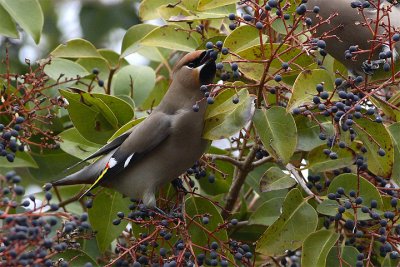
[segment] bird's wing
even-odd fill
[[[65,171],[67,171],[87,161],[106,154],[118,147],[128,138],[131,133],[133,129],[129,129],[129,130],[119,136],[107,144],[102,147],[94,153],[86,158],[67,168]]]
[[[96,180],[85,193],[85,194],[97,185],[101,180],[109,178],[119,173],[138,160],[142,158],[151,151],[161,144],[167,139],[171,132],[171,120],[168,115],[161,113],[152,114],[148,118],[132,130],[131,134],[130,134],[113,154],[99,176]]]

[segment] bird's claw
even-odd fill
[[[369,61],[367,60],[362,63],[362,69],[365,74],[370,76],[373,75],[376,70],[379,69],[381,64],[385,63],[385,60],[379,59],[381,60],[373,60]]]

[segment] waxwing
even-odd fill
[[[52,183],[56,186],[62,185],[91,184],[89,190],[98,185],[112,188],[129,197],[143,200],[144,204],[149,207],[154,207],[156,203],[155,195],[159,188],[173,180],[190,168],[201,156],[207,146],[208,142],[202,138],[206,101],[201,101],[204,97],[204,92],[200,91],[200,86],[212,83],[216,72],[215,57],[211,49],[207,51],[194,51],[184,56],[174,67],[171,85],[160,103],[145,120],[101,148],[96,152],[84,160],[85,161],[99,157],[95,162],[68,176]]]

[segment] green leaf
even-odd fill
[[[26,152],[17,152],[15,155],[15,157],[14,162],[10,162],[4,157],[0,157],[0,166],[6,168],[14,168],[25,167],[38,168],[38,166],[34,159],[32,157],[30,153]]]
[[[159,18],[159,13],[158,15],[157,9],[159,6],[166,5],[170,3],[170,0],[144,0],[140,2],[139,11],[139,16],[142,21],[146,20],[157,19]]]
[[[287,250],[294,250],[300,247],[303,243],[303,242],[309,234],[315,231],[318,223],[318,217],[315,210],[302,196],[300,190],[296,189],[292,189],[287,195],[284,201],[282,213],[278,220],[275,221],[263,234],[257,242],[256,247],[256,252],[269,256],[273,256],[284,255]]]
[[[286,108],[288,112],[293,110],[293,109],[306,104],[311,104],[313,96],[317,95],[316,86],[318,84],[323,83],[325,92],[332,92],[334,88],[334,84],[331,75],[325,70],[317,69],[312,70],[306,70],[300,73],[295,82],[293,86],[292,93]]]
[[[30,168],[29,171],[33,177],[42,183],[49,181],[53,181],[57,178],[60,178],[65,175],[64,170],[77,162],[77,158],[67,153],[60,149],[55,150],[46,150],[42,153],[38,153],[32,152],[31,154],[38,166],[38,168]]]
[[[110,137],[109,141],[111,141],[125,132],[132,128],[136,125],[143,121],[146,118],[144,117],[142,118],[136,119],[129,122],[124,125],[119,129]]]
[[[390,267],[395,267],[399,266],[399,259],[391,259],[390,253],[388,253],[385,257],[383,261],[382,262],[381,266]]]
[[[351,190],[357,191],[359,187],[359,196],[363,198],[363,205],[369,206],[371,201],[372,200],[376,200],[378,204],[378,209],[383,207],[383,204],[381,196],[379,192],[375,186],[367,180],[361,176],[357,177],[357,175],[353,174],[346,173],[337,176],[332,181],[328,189],[327,194],[332,193],[336,193],[339,187],[343,188],[347,196]]]
[[[290,188],[297,184],[296,180],[295,180],[289,176],[291,175],[285,173],[279,168],[274,166],[270,168],[265,172],[260,181],[260,187],[262,192],[266,192]]]
[[[203,198],[197,197],[189,197],[185,202],[186,212],[189,217],[194,218],[194,221],[188,220],[188,232],[192,242],[199,246],[209,247],[209,243],[213,241],[224,242],[228,241],[228,237],[227,233],[225,229],[215,230],[220,228],[218,227],[224,223],[219,211],[217,209],[212,203],[212,202]],[[204,225],[201,221],[201,215],[199,218],[198,215],[208,214],[210,219],[208,224]],[[210,236],[209,232],[213,232],[213,236]],[[199,249],[195,249],[195,251],[203,251]]]
[[[260,45],[254,46],[238,52],[238,55],[244,59],[256,61],[264,58],[267,59],[272,59],[268,72],[273,73],[279,71],[281,68],[282,62],[290,62],[290,66],[291,70],[285,72],[284,75],[285,76],[297,75],[302,69],[299,68],[299,66],[305,67],[313,64],[314,63],[313,59],[300,49],[284,44],[277,44],[275,43],[271,45],[264,45],[264,49],[263,54],[261,50]],[[246,77],[248,77],[258,82],[263,75],[265,70],[265,66],[261,63],[247,62],[240,62],[238,63],[240,71],[244,73]],[[280,57],[272,56],[276,54]]]
[[[9,13],[5,10],[1,4],[0,5],[0,17],[2,18],[2,22],[0,24],[0,34],[13,38],[18,38],[19,36],[19,34],[17,30],[16,25]]]
[[[394,147],[394,162],[400,162],[400,122],[398,122],[393,124],[388,127],[388,130],[392,138],[393,143]],[[398,184],[400,183],[400,164],[394,164],[391,178]]]
[[[79,77],[84,77],[90,74],[84,67],[77,63],[73,61],[65,59],[59,58],[54,58],[51,60],[51,64],[45,66],[44,70],[47,75],[54,80],[56,80],[60,77],[61,73],[63,76],[61,79],[62,82],[65,79],[69,79]]]
[[[328,136],[334,136],[334,131],[333,126],[331,120],[325,117],[320,116],[316,116],[316,119],[320,122],[318,123],[314,120],[307,117],[299,115],[300,116],[295,116],[295,120],[297,128],[298,134],[297,150],[304,151],[310,151],[315,148],[319,146],[325,144],[326,146],[326,141],[319,139],[319,135],[321,131],[320,126],[324,127],[324,133]]]
[[[87,140],[80,134],[76,128],[71,128],[64,131],[58,135],[63,140],[60,144],[60,148],[67,153],[76,157],[80,159],[84,159],[91,155],[98,150],[101,146],[98,144],[91,142]]]
[[[118,69],[127,65],[129,65],[129,64],[125,59],[121,58],[120,54],[112,50],[108,49],[98,49],[99,54],[108,62],[110,68],[113,69]]]
[[[343,262],[347,262],[346,266],[356,266],[357,258],[357,254],[358,256],[359,252],[355,247],[351,246],[344,246],[343,248],[339,249],[336,247],[331,248],[326,261],[326,266],[333,267],[341,267],[343,266]]]
[[[136,106],[140,106],[145,100],[149,95],[155,84],[156,75],[153,69],[147,66],[137,66],[129,65],[122,68],[115,74],[111,85],[111,89],[114,95],[128,95],[132,97],[134,101]]]
[[[301,261],[301,266],[305,267],[326,266],[326,259],[330,250],[335,244],[338,239],[339,239],[340,235],[330,230],[320,230],[313,233],[308,236],[304,242],[303,247]]]
[[[109,189],[103,188],[97,192],[93,202],[93,206],[88,212],[91,225],[94,230],[97,231],[96,238],[100,252],[104,252],[108,248],[112,241],[116,239],[122,232],[126,228],[128,221],[123,219],[120,224],[116,226],[111,222],[117,218],[117,212],[121,211],[127,214],[129,211],[128,206],[130,202],[128,198],[121,197],[123,196],[116,191]]]
[[[67,262],[69,267],[81,267],[83,266],[88,262],[92,263],[93,266],[99,266],[96,261],[96,260],[89,256],[85,251],[81,250],[71,249],[66,250],[66,251],[59,253],[52,257],[53,260],[57,261],[60,259],[62,259]]]
[[[283,197],[277,197],[264,202],[263,204],[258,207],[255,211],[251,213],[251,215],[248,220],[248,224],[251,225],[262,225],[269,226],[273,224],[279,217],[281,214],[281,210],[284,199]]]
[[[366,118],[354,121],[356,122],[353,127],[357,134],[357,138],[362,141],[367,150],[365,154],[365,158],[367,158],[368,169],[373,173],[380,176],[388,178],[391,176],[392,170],[394,163],[394,148],[392,140],[390,135],[388,131],[385,126],[381,123],[377,123]],[[378,154],[378,149],[381,148],[387,153],[383,157]]]
[[[44,22],[43,12],[39,3],[38,0],[11,0],[13,1],[5,0],[0,0],[0,4],[19,25],[23,29],[33,38],[36,44],[38,44],[40,40],[42,30]],[[2,19],[2,25],[3,23],[3,16]],[[4,18],[7,19],[7,16]]]
[[[229,34],[226,38],[223,46],[229,48],[230,52],[238,53],[250,47],[261,44],[260,43],[259,30],[252,26],[248,25],[243,25],[238,27]],[[229,55],[221,55],[221,59],[234,59]],[[267,37],[263,36],[263,40],[267,42]]]
[[[199,0],[198,3],[198,7],[197,5],[198,10],[205,10],[212,9],[217,7],[224,6],[237,2],[237,0],[220,0],[216,1],[212,0]]]
[[[308,167],[313,173],[335,170],[341,168],[347,167],[353,165],[356,156],[354,152],[349,148],[340,148],[336,145],[331,148],[333,152],[337,153],[338,157],[337,159],[331,159],[328,155],[324,154],[323,150],[327,148],[326,144],[317,147],[310,151],[308,155]]]
[[[166,26],[161,26],[155,29],[145,36],[140,42],[141,45],[156,47],[161,47],[176,50],[190,52],[194,51],[199,45],[196,39],[191,36],[188,32],[177,26],[165,25]]]
[[[140,40],[157,27],[157,26],[149,24],[137,24],[128,29],[123,38],[121,50],[121,57],[125,57],[132,53],[136,52],[142,47],[140,43]]]
[[[214,104],[208,106],[205,117],[205,125],[203,131],[203,138],[211,140],[216,140],[229,137],[241,130],[251,118],[254,99],[255,97],[249,94],[246,89],[242,89],[237,93],[233,90],[226,90],[216,96]],[[231,101],[235,97],[239,97],[239,103],[235,104]]]
[[[160,103],[168,89],[169,85],[169,80],[165,79],[158,79],[158,80],[148,96],[142,104],[141,107],[143,110],[147,110],[157,106]]]
[[[273,107],[267,110],[261,109],[256,110],[253,120],[256,130],[267,152],[276,159],[286,163],[290,160],[295,151],[297,143],[297,128],[294,119],[290,113],[286,113],[285,109],[281,107]]]
[[[91,95],[95,98],[100,100],[112,111],[116,118],[118,122],[117,121],[119,127],[127,123],[133,119],[134,115],[134,111],[131,105],[124,100],[114,96],[103,94],[94,93]]]
[[[117,118],[108,106],[101,100],[88,93],[80,91],[79,94],[63,90],[60,90],[60,94],[64,96],[68,100],[69,104],[67,108],[72,122],[81,135],[86,139],[94,143],[103,144],[108,140],[119,127]]]
[[[61,44],[50,53],[51,55],[55,57],[70,58],[95,58],[100,57],[101,59],[101,56],[94,45],[88,41],[83,39],[72,39],[65,44]]]

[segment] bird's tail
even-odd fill
[[[86,173],[82,171],[84,170],[84,169],[57,180],[50,183],[54,186],[74,185],[79,184],[92,184],[94,180],[90,175],[83,175]]]

